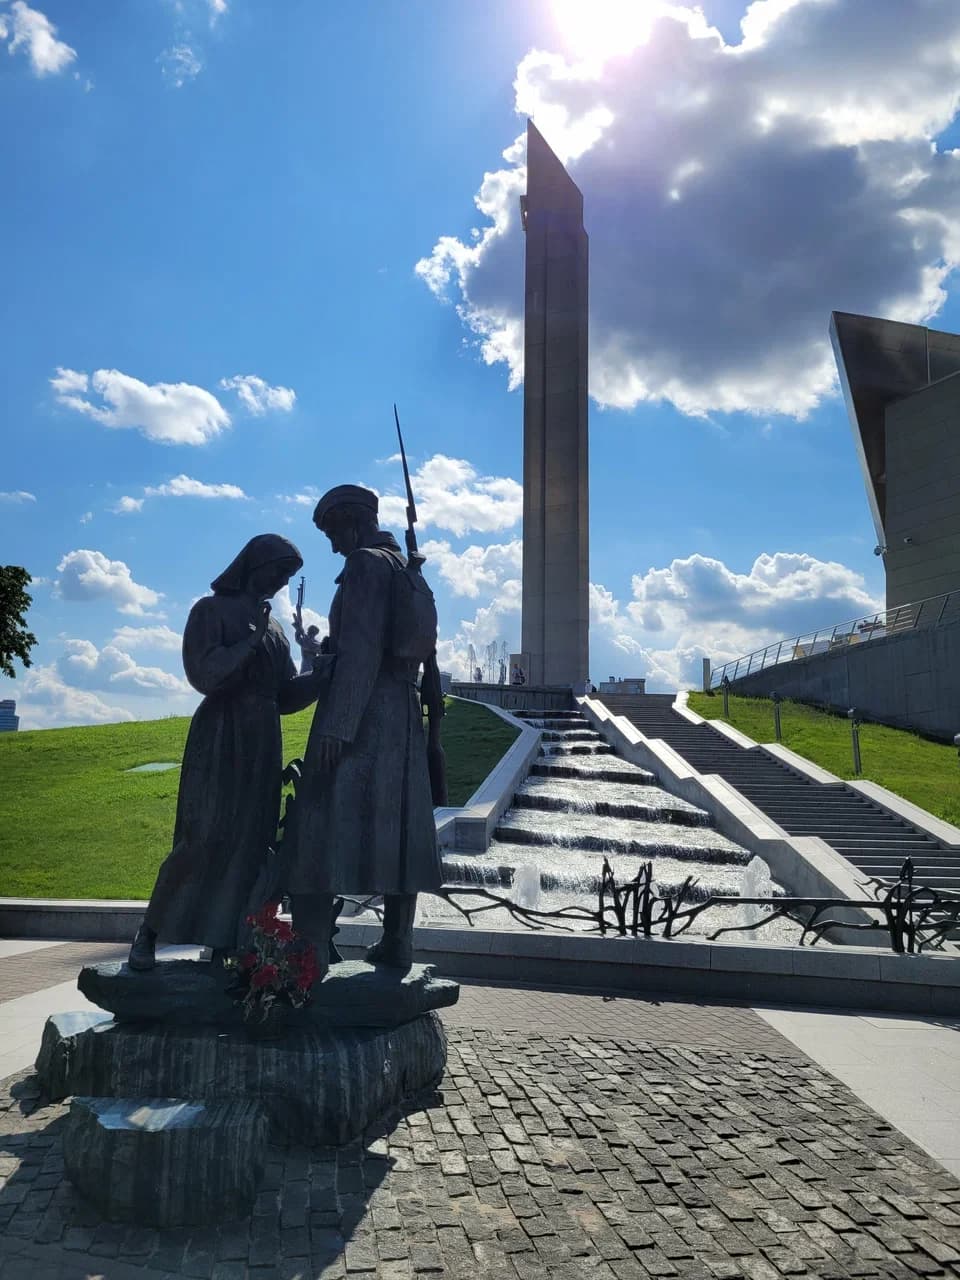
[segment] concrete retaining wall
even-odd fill
[[[526,777],[539,749],[542,731],[495,705],[488,705],[489,710],[519,730],[517,738],[485,780],[461,809],[436,811],[438,834],[441,847],[483,853],[488,848],[490,837],[502,814],[509,806],[517,789]]]
[[[557,985],[573,989],[599,988],[634,993],[648,992],[703,999],[722,999],[957,1015],[960,1011],[960,961],[939,955],[900,955],[864,947],[789,947],[750,943],[642,939],[468,929],[422,928],[416,931],[416,959],[452,977]],[[348,958],[360,957],[360,948],[376,937],[375,927],[352,922],[343,927],[337,941]]]
[[[747,696],[769,696],[774,690],[783,696],[844,713],[852,706],[865,718],[949,741],[960,731],[960,620],[878,639],[770,667],[732,682],[734,692]]]
[[[491,706],[498,706],[511,711],[545,710],[549,711],[571,710],[574,704],[572,691],[569,686],[519,686],[465,682],[454,682],[450,688],[454,695],[466,700],[482,702]]]
[[[14,898],[1,898],[0,903],[0,937],[128,943],[132,941],[147,906],[145,901],[119,900],[57,900]]]

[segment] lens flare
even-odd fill
[[[648,39],[653,21],[663,12],[673,10],[677,6],[658,0],[553,0],[552,11],[559,34],[571,53],[586,60],[602,60],[613,55],[629,53]]]

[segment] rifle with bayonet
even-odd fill
[[[301,576],[297,591],[296,605],[293,620],[295,637],[298,643],[302,641],[304,637],[302,612],[305,590],[305,577]]]
[[[433,806],[442,806],[447,804],[447,789],[445,756],[441,742],[440,726],[445,709],[435,648],[424,662],[420,686],[421,707],[428,717],[427,755]],[[415,528],[417,514],[396,404],[393,405],[407,497],[406,515],[407,523],[405,538],[408,565],[418,571],[427,559],[419,552]]]

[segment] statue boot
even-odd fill
[[[368,963],[406,970],[413,964],[413,928],[417,899],[417,894],[394,894],[384,896],[383,934],[381,940],[366,950],[366,959]]]
[[[154,968],[156,964],[156,957],[155,953],[157,934],[144,923],[141,923],[131,946],[127,963],[130,969],[136,971],[148,971]]]
[[[293,894],[290,899],[293,930],[301,937],[314,944],[318,974],[317,982],[322,981],[328,971],[331,958],[332,939],[337,911],[334,896],[330,894]],[[338,901],[342,907],[342,898]]]

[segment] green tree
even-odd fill
[[[0,566],[0,674],[14,678],[13,658],[18,658],[26,668],[31,665],[30,650],[36,643],[36,637],[26,629],[25,615],[32,602],[32,597],[24,589],[32,580],[31,575],[22,567],[12,565]]]

